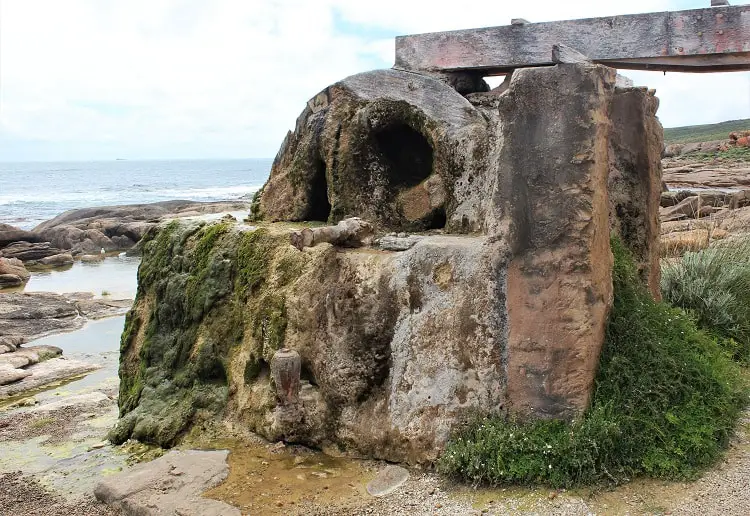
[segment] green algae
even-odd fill
[[[214,224],[170,224],[151,234],[145,245],[136,302],[126,321],[121,344],[120,420],[110,434],[112,441],[119,444],[130,438],[169,447],[178,442],[190,428],[209,418],[221,415],[229,397],[230,361],[239,349],[246,349],[250,358],[245,368],[244,382],[252,382],[277,349],[283,347],[287,327],[286,296],[288,289],[303,272],[308,259],[288,245],[288,232],[265,228],[245,232],[230,223],[221,222]]]

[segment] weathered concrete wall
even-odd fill
[[[174,444],[185,431],[203,418],[219,414],[272,440],[282,439],[363,456],[416,463],[436,459],[452,428],[476,410],[501,414],[505,402],[504,355],[506,332],[504,244],[481,237],[431,235],[403,253],[359,249],[341,250],[326,243],[299,251],[288,244],[290,229],[273,227],[257,230],[229,224],[201,227],[187,223],[166,229],[145,247],[138,298],[129,318],[122,343],[120,404],[122,417],[112,437],[118,442],[133,437],[165,445]],[[295,350],[301,358],[301,388],[295,403],[285,403],[287,396],[278,396],[273,377],[274,353],[283,346]]]
[[[454,426],[473,412],[512,413],[523,417],[574,418],[588,406],[612,297],[610,232],[617,232],[637,257],[645,283],[658,284],[658,204],[660,127],[655,117],[656,99],[644,89],[615,89],[615,71],[599,65],[572,64],[517,70],[502,89],[462,95],[439,79],[392,70],[363,73],[335,84],[311,100],[279,151],[270,178],[252,208],[265,229],[224,226],[163,229],[145,246],[137,300],[123,338],[120,405],[123,418],[114,435],[118,441],[132,436],[169,445],[199,419],[220,414],[265,436],[396,461],[422,462],[435,460]],[[423,237],[389,246],[346,249],[325,244],[299,248],[289,245],[289,226],[272,222],[311,220],[337,222],[352,215],[371,221],[378,232],[423,231]],[[289,371],[301,370],[300,385],[274,368],[274,353],[288,347]],[[286,386],[282,394],[275,392],[274,376]]]
[[[662,173],[661,154],[663,147],[663,129],[656,115],[659,103],[652,90],[644,88],[631,88],[616,91],[613,101],[611,119],[609,190],[613,229],[633,253],[642,278],[655,298],[660,298],[659,235],[659,206],[662,187],[661,180]]]
[[[612,297],[608,194],[607,190],[609,118],[616,71],[608,68],[562,65],[554,68],[520,70],[515,72],[509,89],[500,102],[503,131],[503,145],[498,169],[506,175],[499,195],[506,212],[511,215],[511,246],[513,253],[508,272],[508,301],[509,329],[507,382],[509,407],[515,412],[540,417],[574,417],[588,405]]]

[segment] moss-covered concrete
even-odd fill
[[[286,325],[283,286],[302,271],[303,259],[283,254],[284,246],[279,245],[289,235],[273,233],[266,229],[242,231],[232,223],[201,224],[173,222],[148,235],[140,268],[138,293],[135,305],[127,317],[121,343],[120,390],[119,401],[121,420],[110,436],[116,443],[131,438],[164,446],[173,445],[191,424],[207,415],[213,417],[223,410],[229,391],[229,359],[242,348],[248,355],[247,371],[260,370],[283,344]]]

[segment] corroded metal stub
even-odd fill
[[[281,406],[293,406],[297,404],[299,400],[301,365],[301,359],[298,351],[283,348],[274,354],[271,364],[271,369],[276,388],[277,398]]]

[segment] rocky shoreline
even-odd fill
[[[327,466],[309,470],[319,457],[306,449],[289,449],[258,441],[252,455],[263,456],[250,478],[237,443],[225,444],[231,451],[195,452],[178,450],[133,469],[132,460],[158,458],[162,450],[145,451],[131,442],[116,447],[102,440],[117,420],[117,381],[112,377],[72,390],[39,391],[46,386],[91,372],[101,365],[95,361],[64,358],[59,347],[32,345],[39,337],[80,330],[89,322],[125,314],[133,300],[97,297],[90,293],[0,293],[0,408],[4,399],[13,403],[0,409],[0,456],[0,483],[9,488],[0,493],[0,512],[99,515],[149,513],[169,507],[182,514],[246,514],[241,493],[257,479],[272,496],[252,501],[262,514],[502,514],[514,511],[553,514],[587,514],[593,512],[650,512],[657,505],[663,513],[708,513],[729,495],[728,506],[743,511],[750,506],[750,498],[736,488],[750,463],[745,429],[739,430],[733,450],[724,465],[695,484],[662,483],[658,489],[642,481],[610,491],[583,493],[534,489],[469,490],[454,485],[434,473],[414,468],[383,496],[370,496],[364,486],[389,468],[386,463],[351,461],[361,473]],[[62,215],[30,232],[0,227],[0,289],[4,270],[20,278],[22,286],[36,267],[45,267],[67,254],[74,261],[101,260],[101,248],[107,253],[133,249],[135,242],[125,232],[137,228],[143,233],[177,213],[188,218],[215,209],[175,204],[125,215],[132,207],[83,210]],[[662,195],[662,234],[666,235],[700,230],[710,220],[713,239],[746,232],[750,218],[750,197],[741,189],[713,190],[666,191]],[[699,165],[691,172],[680,172],[683,183],[666,181],[671,188],[689,185],[707,189],[719,180],[705,180],[706,169]],[[65,457],[39,469],[18,459],[32,447],[44,458],[58,453],[59,446],[73,449]],[[401,234],[385,236],[380,246],[413,247],[420,236]],[[218,213],[245,205],[212,203]],[[138,490],[131,479],[147,479],[150,489]],[[198,471],[207,459],[213,462],[209,472]],[[207,444],[188,440],[185,445],[200,447]],[[93,229],[106,236],[110,242],[101,241]],[[13,374],[19,378],[2,385]]]
[[[233,201],[207,203],[175,200],[148,204],[87,208],[68,211],[44,223],[29,231],[5,224],[0,224],[0,289],[22,286],[29,278],[28,268],[52,268],[70,266],[75,260],[94,261],[101,259],[103,254],[131,251],[148,231],[164,221],[179,218],[197,217],[210,214],[249,209],[247,202]]]

